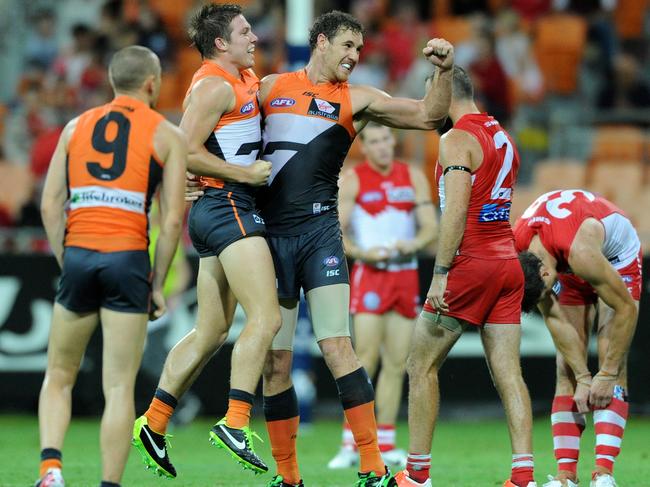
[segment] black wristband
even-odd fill
[[[471,169],[465,166],[459,165],[450,165],[445,168],[443,172],[443,176],[444,176],[450,171],[463,171],[471,174]]]
[[[434,269],[433,274],[436,275],[444,275],[448,274],[449,270],[449,267],[438,265],[434,265]]]

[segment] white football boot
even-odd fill
[[[355,467],[359,462],[359,456],[358,452],[351,448],[345,446],[340,448],[339,452],[331,459],[327,465],[329,469],[342,469]]]
[[[432,483],[430,478],[425,481],[424,483],[420,483],[410,478],[407,470],[402,470],[395,475],[395,480],[398,487],[432,487]]]
[[[401,469],[405,468],[407,460],[407,453],[404,449],[395,449],[389,450],[381,453],[383,459],[386,464],[392,467],[397,467]]]
[[[564,480],[557,479],[551,475],[547,476],[549,482],[545,483],[542,487],[578,487],[578,483],[573,481],[569,479],[562,479]]]
[[[590,487],[617,487],[616,482],[612,475],[606,474],[600,474],[594,479],[590,482]]]

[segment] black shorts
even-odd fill
[[[151,288],[150,279],[151,271],[150,258],[147,251],[102,252],[72,246],[64,248],[63,267],[55,300],[67,309],[76,312],[90,312],[105,308],[115,311],[134,313],[148,313],[149,309]]]
[[[306,293],[314,288],[341,283],[349,284],[348,268],[343,248],[343,243],[338,218],[333,218],[320,228],[298,236],[268,236],[267,239],[274,262],[278,285],[278,298],[283,299],[299,299],[301,287]]]
[[[201,257],[217,256],[229,245],[243,238],[251,236],[263,236],[265,232],[264,222],[257,212],[253,194],[237,193],[214,188],[206,188],[205,194],[192,205],[189,215],[189,234],[195,248]]]

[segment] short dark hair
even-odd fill
[[[525,251],[518,254],[519,259],[524,275],[525,282],[524,293],[522,300],[522,311],[527,313],[533,310],[541,298],[545,288],[545,284],[541,276],[540,270],[542,265],[541,259],[531,252]]]
[[[473,85],[470,77],[466,70],[460,66],[454,65],[452,75],[452,93],[454,98],[459,99],[473,99],[474,93]],[[426,82],[432,80],[436,72],[434,69],[434,72],[426,78]]]
[[[364,29],[362,25],[356,18],[349,14],[336,10],[320,15],[314,22],[309,33],[309,45],[312,52],[317,44],[317,39],[319,34],[324,34],[330,41],[342,30],[349,30],[364,35]]]
[[[126,91],[126,92],[138,90],[149,76],[154,75],[159,75],[161,70],[159,59],[155,53],[146,47],[134,45],[126,47],[116,52],[111,59],[109,66],[109,79],[115,91]]]
[[[243,13],[241,6],[234,4],[208,4],[203,6],[195,16],[191,19],[188,34],[193,44],[198,50],[203,58],[209,58],[213,56],[215,49],[214,42],[216,38],[222,38],[226,40],[230,40],[231,29],[230,24],[235,17]]]

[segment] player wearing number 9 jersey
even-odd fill
[[[581,397],[576,392],[582,385],[588,393],[589,405],[595,409],[594,420],[596,435],[596,461],[592,484],[598,487],[615,485],[612,475],[614,462],[619,453],[628,410],[626,357],[636,325],[642,281],[641,270],[641,245],[635,229],[622,211],[609,201],[586,190],[551,191],[539,197],[524,213],[515,226],[516,247],[520,251],[527,250],[539,258],[537,263],[528,259],[529,270],[525,273],[535,279],[541,273],[547,287],[538,305],[550,330],[563,329],[574,334],[569,346],[562,349],[558,343],[556,390],[552,412],[554,444],[558,468],[557,480],[577,482],[576,472],[580,437],[585,424],[584,412],[587,408],[575,403],[573,397]],[[598,333],[599,371],[592,380],[585,363],[581,373],[575,373],[571,355],[584,358],[594,324]]]
[[[532,414],[529,395],[519,366],[520,319],[524,286],[524,276],[515,250],[513,234],[509,221],[511,199],[519,165],[519,157],[511,138],[494,118],[478,110],[473,100],[473,88],[468,75],[461,67],[454,67],[453,92],[449,115],[454,125],[441,139],[439,160],[436,169],[442,212],[434,274],[423,311],[417,321],[407,368],[409,375],[409,422],[410,444],[406,471],[398,485],[431,485],[428,480],[429,455],[439,400],[437,373],[449,351],[468,326],[479,327],[489,368],[503,403],[510,431],[513,457],[511,478],[503,485],[521,487],[533,487]]]
[[[145,47],[131,46],[117,52],[109,65],[109,77],[116,96],[112,102],[86,112],[65,127],[51,162],[43,193],[41,211],[47,235],[62,272],[52,316],[52,323],[48,347],[48,363],[39,401],[39,418],[41,437],[41,472],[38,487],[63,486],[61,450],[71,411],[71,391],[88,341],[101,318],[104,342],[102,372],[103,388],[106,401],[101,431],[103,481],[118,485],[128,456],[131,427],[134,417],[133,388],[143,349],[152,287],[154,304],[151,317],[160,317],[164,311],[163,284],[177,245],[184,211],[183,190],[187,145],[181,131],[151,109],[157,99],[160,83],[160,64],[156,55]],[[152,274],[148,252],[148,209],[161,179],[161,231],[156,247]],[[67,200],[69,204],[67,215],[63,210]]]

